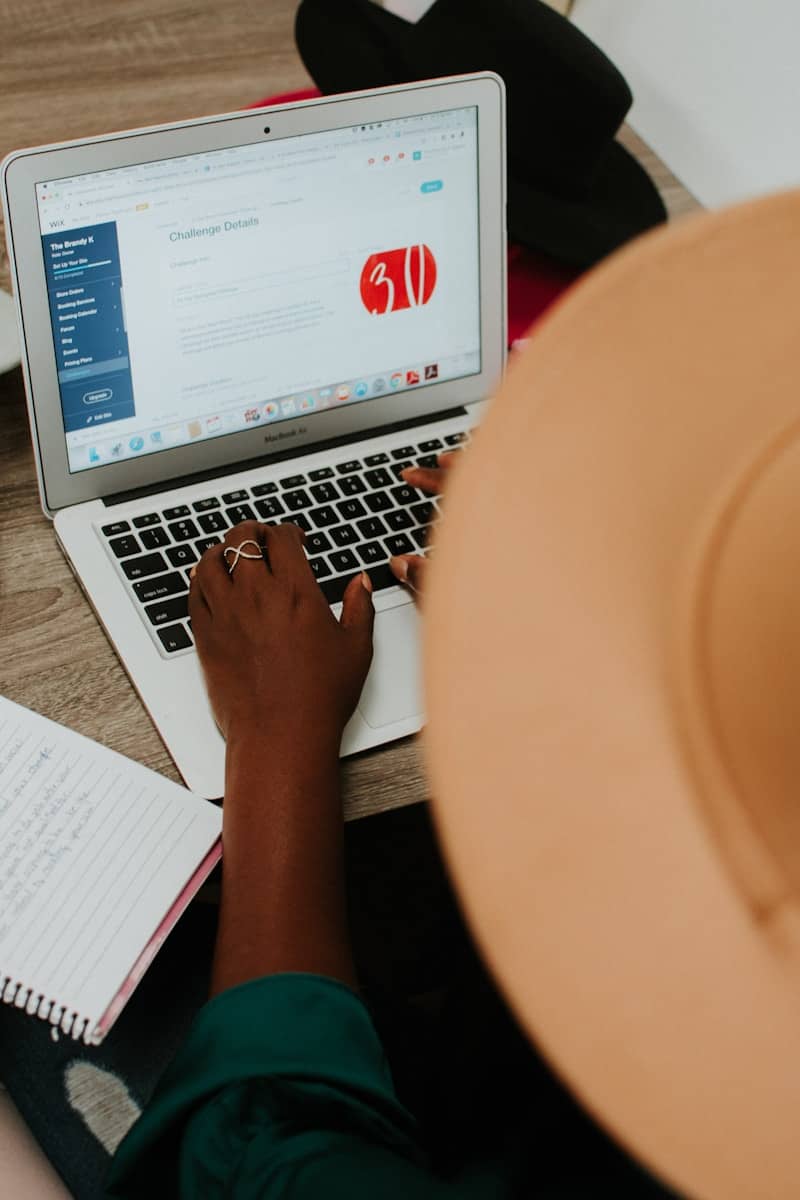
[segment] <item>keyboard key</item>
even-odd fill
[[[369,508],[373,513],[377,513],[390,510],[394,507],[391,499],[385,491],[379,491],[365,496],[365,502]]]
[[[315,500],[320,504],[324,504],[339,499],[340,494],[335,485],[329,482],[322,482],[310,488],[311,493]]]
[[[156,513],[150,513],[133,518],[133,523],[136,528],[146,528],[160,523],[161,517]]]
[[[391,494],[394,498],[397,505],[409,505],[418,501],[420,497],[420,493],[415,489],[406,484],[392,488]]]
[[[162,554],[158,552],[154,552],[139,557],[127,559],[121,563],[122,570],[129,580],[135,580],[167,571],[167,564]]]
[[[180,505],[178,506],[165,509],[162,515],[164,520],[169,521],[177,520],[190,515],[190,508],[186,505]]]
[[[428,538],[429,530],[429,526],[422,526],[413,530],[411,536],[420,548],[425,548]]]
[[[330,467],[322,467],[309,472],[309,479],[314,482],[329,479],[334,476],[334,470]]]
[[[197,556],[191,546],[185,544],[168,548],[166,552],[169,559],[173,566],[180,568],[188,568],[197,561]]]
[[[297,488],[303,486],[306,482],[306,477],[302,474],[296,474],[279,480],[280,487],[285,490]]]
[[[176,624],[159,628],[157,631],[159,639],[167,652],[172,653],[189,648],[192,644],[192,640],[185,626],[181,624]]]
[[[308,533],[313,529],[306,515],[302,512],[286,515],[285,523],[290,523],[294,524]]]
[[[173,572],[168,574],[151,578],[146,581],[139,582],[134,584],[133,590],[140,602],[147,603],[163,597],[186,591],[188,587],[188,583],[182,573]]]
[[[143,530],[140,534],[140,538],[142,545],[145,549],[152,550],[160,548],[171,543],[169,535],[164,527],[160,525],[155,527]]]
[[[338,482],[340,491],[343,496],[348,497],[366,492],[366,485],[359,475],[349,475],[341,478]]]
[[[411,460],[405,460],[392,466],[391,469],[396,479],[402,482],[402,472],[406,469],[415,465]]]
[[[102,531],[105,536],[110,537],[116,536],[130,531],[130,524],[126,521],[118,521],[102,527]]]
[[[240,503],[226,509],[226,514],[231,524],[234,525],[246,520],[255,520],[255,514],[252,508],[246,503]]]
[[[430,439],[420,443],[419,450],[425,454],[429,454],[443,449],[443,442],[439,439]]]
[[[407,446],[399,448],[392,451],[391,454],[392,459],[397,460],[406,459],[415,455],[417,450],[412,446]]]
[[[214,497],[204,499],[193,502],[193,507],[196,513],[207,512],[213,509],[218,509],[220,506],[220,500]]]
[[[383,523],[380,518],[376,516],[358,522],[358,528],[363,539],[367,540],[371,540],[382,537],[387,533],[386,527]]]
[[[332,574],[331,568],[323,557],[315,557],[309,559],[309,565],[316,579],[319,580],[327,577]]]
[[[184,594],[160,601],[144,608],[150,622],[154,625],[160,625],[169,622],[179,620],[188,616],[188,592]]]
[[[288,510],[294,512],[311,507],[312,501],[307,492],[303,489],[299,490],[286,492],[283,497],[283,502]]]
[[[211,511],[198,516],[198,523],[203,532],[208,534],[212,533],[221,532],[228,528],[228,522],[222,512],[218,511]]]
[[[169,529],[175,542],[180,542],[197,538],[199,531],[193,520],[189,519],[177,521],[169,525]]]
[[[344,592],[352,576],[338,576],[332,579],[327,578],[320,582],[320,587],[329,605],[341,602]]]
[[[390,462],[388,454],[382,452],[365,457],[364,462],[366,467],[374,467]]]
[[[235,505],[246,501],[250,498],[247,489],[239,489],[222,495],[222,501],[224,505]]]
[[[285,509],[279,500],[276,497],[272,496],[266,499],[262,499],[257,501],[255,506],[260,516],[265,519],[282,517],[285,513]]]
[[[392,477],[385,468],[378,468],[366,472],[364,477],[371,489],[376,489],[389,487],[393,482]]]
[[[417,460],[417,466],[428,469],[439,467],[437,454],[427,454],[429,455],[424,455]]]
[[[327,551],[331,549],[331,544],[329,539],[324,532],[318,531],[314,531],[306,538],[305,549],[309,555],[315,555]]]
[[[357,547],[357,551],[364,564],[371,565],[386,559],[386,555],[380,543],[374,541],[365,543]]]
[[[312,511],[310,514],[311,519],[316,527],[326,527],[338,523],[340,519],[335,510],[330,506],[323,506]]]
[[[278,486],[276,482],[272,481],[253,486],[251,490],[253,497],[261,497],[274,494],[278,491]]]
[[[411,506],[409,510],[419,525],[427,525],[435,515],[433,505],[429,500],[425,502]]]
[[[222,540],[217,536],[210,535],[199,540],[195,544],[196,553],[201,556],[206,550],[212,546],[219,544]]]
[[[346,524],[330,530],[330,536],[335,544],[340,547],[347,547],[360,540],[359,535],[352,526]]]
[[[330,606],[341,601],[345,590],[353,576],[349,575],[340,575],[332,579],[325,579],[320,583],[320,587]],[[374,592],[397,586],[398,582],[386,563],[367,568],[367,572],[372,582]]]
[[[354,498],[339,503],[337,507],[343,521],[351,521],[366,515],[366,510],[361,500]]]
[[[349,474],[362,470],[362,464],[356,460],[350,460],[346,462],[338,464],[336,468],[337,472],[341,475]]]
[[[374,592],[380,591],[390,587],[396,587],[400,585],[387,563],[383,563],[377,566],[370,567],[367,572],[372,582]]]
[[[390,555],[396,555],[411,554],[415,553],[415,546],[406,534],[400,533],[385,539],[384,544],[387,550]]]
[[[369,566],[366,573],[372,581],[372,592],[382,592],[386,588],[395,588],[399,586],[387,563],[382,563],[378,566]],[[338,604],[353,575],[338,575],[332,580],[324,580],[319,585],[321,591],[329,604]]]
[[[414,523],[414,519],[406,509],[400,509],[385,514],[383,518],[391,531],[398,532],[413,527]]]
[[[330,556],[330,562],[334,569],[337,573],[352,572],[360,570],[360,565],[357,559],[351,550],[347,549],[334,552]]]
[[[398,584],[387,563],[382,563],[378,566],[369,566],[366,573],[372,581],[372,592],[382,592],[386,588],[397,588]],[[332,580],[324,580],[319,585],[321,591],[329,604],[338,604],[353,575],[338,575]]]
[[[466,432],[458,432],[446,436],[444,440],[448,446],[455,446],[467,441],[469,436]]]
[[[122,558],[139,553],[141,548],[136,537],[132,535],[119,537],[109,542],[109,546],[113,553],[118,558]]]

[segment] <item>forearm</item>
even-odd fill
[[[326,975],[355,988],[356,982],[347,928],[343,856],[343,829],[339,784],[338,739],[333,737],[295,747],[293,738],[283,739],[285,749],[276,754],[259,755],[253,748],[264,741],[253,735],[229,743],[226,764],[226,789],[223,823],[223,880],[219,923],[212,979],[212,994],[263,975],[296,971]]]

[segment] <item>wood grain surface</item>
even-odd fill
[[[309,86],[309,80],[295,51],[292,33],[295,0],[230,0],[185,4],[175,0],[70,0],[0,0],[0,157],[13,148],[237,109],[268,94]],[[176,769],[57,547],[50,523],[40,512],[20,370],[0,376],[0,692],[176,779]],[[426,798],[420,739],[408,739],[347,761],[342,768],[347,815],[359,816]],[[697,207],[691,196],[630,130],[622,138],[643,161],[660,186],[671,213],[677,215]],[[10,288],[8,265],[3,246],[0,286]]]

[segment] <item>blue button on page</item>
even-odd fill
[[[422,183],[421,188],[421,193],[426,194],[440,191],[443,187],[443,180],[433,180]]]

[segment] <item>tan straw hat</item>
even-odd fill
[[[589,1110],[644,1163],[689,1196],[712,1200],[786,1200],[800,1196],[800,229],[800,191],[697,218],[641,239],[592,273],[541,326],[529,351],[516,363],[471,448],[456,468],[426,604],[429,753],[438,825],[458,890],[482,953],[520,1021]]]

